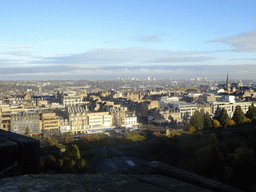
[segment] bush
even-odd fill
[[[213,120],[213,127],[216,128],[220,127],[220,125],[219,121],[215,120]]]
[[[88,168],[88,166],[85,160],[81,158],[80,152],[78,147],[75,145],[71,145],[73,146],[68,147],[67,151],[62,155],[61,153],[55,152],[51,153],[45,160],[41,159],[40,160],[40,166],[41,172],[43,172],[51,174],[56,173],[86,173]]]
[[[229,155],[229,153],[233,153],[236,149],[242,146],[242,145],[241,141],[237,138],[229,138],[224,141],[224,144],[227,148],[228,152]]]
[[[235,126],[236,124],[234,120],[230,119],[228,122],[228,126],[230,127],[231,126]]]
[[[65,143],[69,143],[73,142],[74,138],[74,137],[71,132],[67,132],[69,133],[65,133],[64,132],[63,137]]]
[[[195,132],[195,128],[191,125],[188,126],[188,131],[191,132]]]
[[[208,138],[209,139],[207,139],[209,144],[212,145],[216,144],[218,141],[216,135],[213,133],[211,133]]]
[[[245,118],[244,121],[245,124],[250,124],[251,122],[252,121],[248,118]]]
[[[67,151],[63,153],[63,158],[67,160],[71,159],[75,159],[76,160],[81,158],[80,152],[78,147],[76,146],[78,145],[71,145],[67,150]]]
[[[58,145],[58,141],[54,138],[47,138],[46,144],[51,146],[55,146]]]

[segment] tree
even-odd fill
[[[234,120],[230,119],[228,122],[228,126],[235,126],[236,124]]]
[[[222,108],[219,116],[219,121],[222,126],[222,127],[226,127],[228,125],[229,117],[225,108]]]
[[[58,141],[54,138],[47,138],[46,144],[50,146],[54,146],[58,145]]]
[[[216,128],[220,127],[220,125],[219,121],[215,120],[213,120],[213,124],[214,128]]]
[[[246,124],[250,124],[251,123],[251,119],[250,119],[246,117],[244,120],[245,125]]]
[[[197,131],[202,129],[204,125],[203,118],[201,115],[201,114],[197,109],[192,116],[190,120],[190,125],[194,127],[196,130]]]
[[[233,119],[237,125],[240,125],[244,123],[244,117],[245,119],[244,114],[242,110],[240,105],[237,105],[236,107],[233,115]]]
[[[206,113],[203,118],[204,126],[204,128],[212,128],[213,124],[212,125],[212,120],[209,114],[209,112],[206,112]]]
[[[25,136],[27,136],[28,138],[29,134],[29,128],[27,127],[25,131],[24,137]]]
[[[195,128],[193,126],[189,125],[188,128],[189,133],[190,132],[194,132],[195,130]]]
[[[71,132],[67,132],[69,133],[64,133],[63,135],[64,141],[65,143],[69,143],[73,142],[74,138],[74,137]]]
[[[256,119],[256,108],[255,108],[253,103],[252,102],[250,107],[249,105],[249,108],[245,116],[250,119],[252,119],[250,120]]]

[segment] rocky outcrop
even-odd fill
[[[151,163],[146,163],[140,166],[131,167],[127,169],[119,170],[108,173],[86,174],[29,174],[20,176],[4,178],[0,180],[0,191],[54,191],[96,191],[117,192],[140,191],[144,192],[153,191],[165,192],[170,191],[189,191],[194,192],[203,191],[207,192],[214,191],[219,191],[235,192],[239,190],[215,181],[175,168],[159,162],[149,162]]]

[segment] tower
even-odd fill
[[[228,79],[228,72],[227,74],[226,87],[228,89],[229,80]]]
[[[228,72],[227,74],[226,87],[226,88],[228,92],[228,94],[230,94],[230,90],[229,81]]]

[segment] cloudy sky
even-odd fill
[[[77,79],[110,79],[132,77],[143,79],[149,77],[160,79],[186,79],[200,77],[207,77],[211,79],[221,78],[225,79],[227,72],[232,79],[254,79],[256,74],[256,2],[252,0],[176,0],[89,0],[83,1],[51,0],[3,0],[0,4],[0,80],[17,80],[24,79],[28,80]]]

